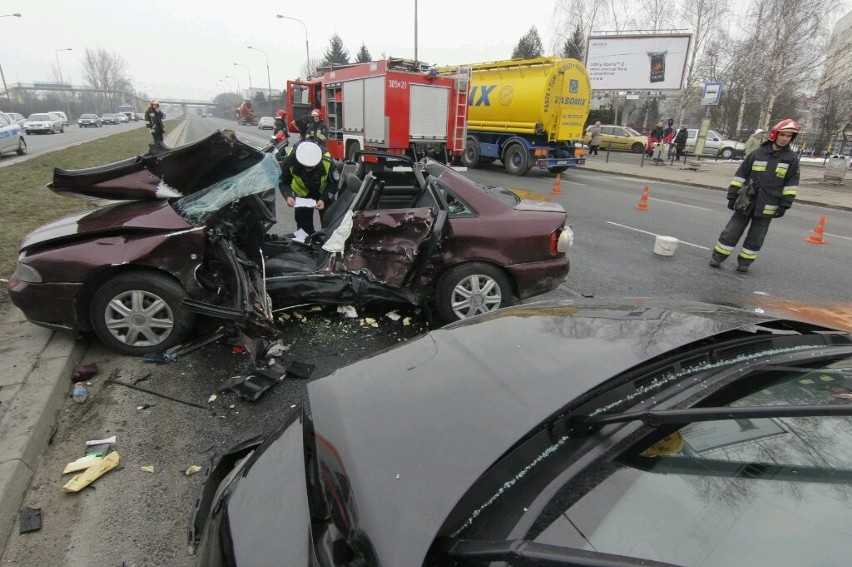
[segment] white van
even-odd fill
[[[63,126],[67,126],[69,125],[69,121],[67,115],[62,111],[49,111],[49,114],[54,114],[58,115],[61,119],[63,123]]]

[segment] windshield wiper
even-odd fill
[[[685,424],[704,421],[733,420],[747,418],[800,417],[852,416],[852,404],[844,405],[769,406],[717,407],[704,407],[670,410],[656,410],[593,415],[571,415],[568,420],[569,428],[580,434],[589,432],[596,426],[608,424],[641,421],[647,425],[654,427],[666,424]]]
[[[622,567],[626,566],[663,567],[677,567],[672,564],[651,560],[537,543],[525,540],[506,540],[490,541],[468,540],[445,537],[437,540],[436,545],[440,554],[440,559],[453,559],[469,562],[483,563],[488,562],[503,561],[513,565],[526,565],[563,567],[564,566],[589,567]]]

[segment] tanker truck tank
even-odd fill
[[[534,59],[501,61],[469,65],[472,72],[468,106],[467,139],[462,161],[468,167],[479,167],[500,159],[509,174],[524,175],[533,165],[557,173],[585,163],[584,149],[581,141],[591,102],[591,86],[588,72],[579,60],[554,57],[543,57]]]

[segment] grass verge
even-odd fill
[[[19,242],[25,234],[44,223],[68,215],[97,207],[93,201],[57,195],[45,186],[52,180],[54,167],[69,169],[80,169],[108,164],[146,153],[152,137],[146,128],[138,128],[34,157],[22,162],[0,168],[0,189],[3,197],[0,201],[0,244],[0,278],[9,279],[15,269]],[[166,131],[174,130],[180,119],[166,121]],[[7,297],[4,285],[0,285],[0,303],[6,302]]]

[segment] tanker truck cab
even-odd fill
[[[468,100],[468,125],[462,164],[471,168],[482,167],[500,159],[509,175],[523,175],[536,166],[554,173],[561,173],[569,168],[585,164],[585,150],[582,142],[585,123],[590,109],[591,87],[589,76],[583,64],[577,60],[554,57],[543,57],[534,59],[501,61],[468,65],[471,69],[471,85]],[[451,73],[454,68],[444,68],[442,72]]]

